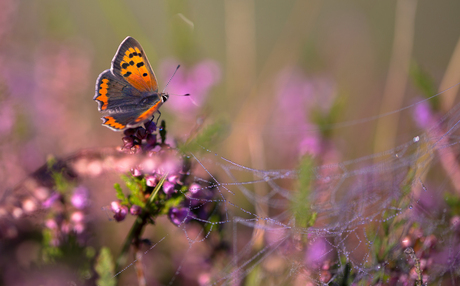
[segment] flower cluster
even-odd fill
[[[154,149],[158,145],[157,138],[157,134],[154,132],[158,129],[156,125],[153,121],[149,121],[144,124],[144,128],[142,127],[128,129],[124,131],[123,144],[122,151],[133,154],[137,153],[141,151],[149,151]]]
[[[86,222],[85,211],[89,204],[89,194],[87,189],[82,186],[76,186],[73,190],[70,196],[56,191],[50,195],[50,197],[42,203],[42,207],[50,211],[48,219],[46,219],[45,224],[47,236],[46,237],[50,245],[57,247],[72,234],[76,235],[78,242],[82,243],[85,239],[84,232],[86,229]]]
[[[123,221],[128,214],[137,216],[144,214],[152,219],[158,215],[167,214],[173,224],[178,225],[189,222],[194,218],[206,216],[209,207],[205,207],[206,203],[211,201],[213,194],[210,188],[204,188],[193,182],[189,182],[188,178],[191,172],[191,164],[189,158],[165,143],[166,137],[164,121],[157,134],[157,128],[155,122],[149,121],[144,126],[133,129],[129,129],[124,132],[122,151],[131,154],[142,154],[147,156],[131,170],[131,176],[123,176],[130,193],[126,195],[117,185],[117,200],[111,203],[110,208],[116,221]]]

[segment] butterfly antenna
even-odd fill
[[[179,68],[180,68],[180,65],[178,65],[175,70],[172,76],[171,76],[164,89],[163,92],[164,94],[164,92],[174,76]]]

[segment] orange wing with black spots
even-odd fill
[[[144,122],[150,119],[153,115],[168,98],[168,94],[158,93],[158,85],[154,74],[146,56],[142,48],[138,42],[131,37],[127,37],[120,45],[112,61],[112,65],[110,70],[106,70],[100,74],[96,82],[96,92],[93,99],[98,103],[98,109],[103,115],[103,125],[113,130],[118,131],[139,126]]]
[[[100,74],[96,82],[96,93],[93,99],[98,102],[98,107],[99,111],[103,112],[107,112],[115,110],[121,108],[126,105],[133,104],[139,101],[142,96],[145,96],[139,91],[131,86],[123,79],[112,74],[111,70],[106,70]]]
[[[145,53],[140,44],[132,37],[127,37],[120,45],[112,61],[112,72],[116,75],[118,75],[125,79],[128,83],[141,92],[158,92],[158,84],[156,78]]]

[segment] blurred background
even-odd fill
[[[121,134],[102,126],[96,102],[92,101],[97,75],[109,67],[119,44],[129,35],[141,43],[156,74],[161,92],[177,65],[181,67],[165,91],[174,94],[190,93],[192,99],[173,95],[161,109],[162,117],[167,123],[169,140],[185,141],[198,127],[219,121],[227,131],[224,137],[206,147],[226,158],[243,165],[265,170],[297,167],[301,154],[324,154],[324,145],[333,144],[335,152],[318,163],[339,162],[388,150],[420,133],[421,129],[414,120],[414,110],[401,109],[447,88],[454,87],[431,103],[443,115],[456,103],[457,85],[460,81],[460,2],[452,0],[431,1],[427,0],[374,1],[362,0],[337,1],[273,0],[216,0],[118,1],[109,0],[87,1],[48,0],[38,1],[0,0],[0,106],[0,193],[13,187],[53,156],[59,158],[81,150],[121,145]],[[111,194],[113,181],[107,179],[107,189],[100,189],[95,205],[99,208],[110,203],[113,198],[103,198],[104,194]],[[378,116],[393,111],[399,111],[383,117]]]
[[[0,59],[3,68],[0,74],[1,159],[3,163],[0,174],[4,189],[12,187],[22,178],[45,162],[47,155],[62,156],[80,149],[118,145],[120,134],[102,127],[96,103],[92,100],[96,78],[104,70],[110,68],[110,62],[122,40],[127,36],[135,37],[142,45],[158,78],[161,91],[177,63],[182,66],[166,91],[172,93],[192,93],[194,104],[189,98],[174,96],[161,108],[163,118],[167,120],[170,134],[186,139],[200,115],[208,121],[223,119],[231,128],[231,133],[213,150],[242,164],[250,164],[250,149],[259,150],[252,157],[266,158],[266,162],[258,162],[268,168],[293,166],[290,160],[279,160],[272,152],[295,148],[300,137],[314,134],[312,110],[325,114],[339,101],[340,107],[329,123],[341,122],[371,117],[400,108],[421,99],[421,92],[415,88],[408,71],[414,62],[432,78],[437,90],[441,83],[448,87],[460,81],[455,76],[444,81],[460,35],[460,20],[457,16],[460,6],[459,1],[348,1],[339,3],[335,1],[136,1],[23,1],[1,0]],[[378,140],[384,143],[374,147],[378,120],[334,129],[329,133],[349,159],[394,147],[394,139],[384,140],[390,128],[399,135],[411,121],[404,117],[395,119],[397,127],[381,127]]]

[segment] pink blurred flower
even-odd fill
[[[294,155],[303,154],[317,155],[321,150],[321,135],[315,123],[311,121],[311,115],[312,111],[328,114],[335,100],[336,93],[334,82],[326,77],[307,77],[299,68],[293,67],[285,69],[278,74],[276,83],[277,103],[277,107],[274,113],[279,114],[282,119],[283,133],[281,137],[284,142],[290,142],[291,146],[296,146],[298,152]],[[280,121],[280,117],[274,120]]]
[[[202,106],[211,88],[220,82],[221,78],[221,69],[217,62],[210,60],[205,60],[191,67],[181,67],[171,81],[166,91],[171,94],[183,95],[184,94],[190,94],[190,98],[171,95],[165,107],[163,107],[184,116],[192,117],[195,111]],[[166,60],[161,65],[162,74],[169,80],[177,66],[178,60]]]
[[[311,155],[315,155],[320,153],[321,147],[321,141],[318,135],[314,133],[314,135],[304,137],[299,144],[299,151],[300,155],[310,154]]]
[[[155,187],[157,185],[158,181],[157,177],[153,175],[149,175],[145,177],[146,181],[146,185],[150,187]]]
[[[71,197],[71,201],[72,205],[78,209],[82,209],[89,205],[89,195],[88,191],[85,187],[81,186],[80,186],[75,188]]]
[[[174,193],[175,193],[174,186],[175,185],[167,181],[165,182],[164,182],[163,186],[163,190],[165,194],[170,195]]]
[[[130,214],[133,215],[138,215],[142,212],[142,208],[140,206],[136,205],[132,205],[130,208]]]
[[[318,238],[310,244],[309,244],[306,251],[305,258],[305,264],[306,264],[308,268],[317,268],[327,259],[328,249],[327,244],[324,238]]]
[[[192,183],[189,188],[189,192],[192,194],[195,194],[199,192],[202,188],[199,184],[195,183]]]
[[[420,103],[416,105],[414,110],[413,117],[416,123],[420,128],[427,129],[433,126],[433,113],[429,104],[427,101]]]
[[[62,198],[61,194],[56,192],[54,192],[51,196],[42,203],[43,208],[47,209],[53,206],[53,204]]]
[[[114,214],[114,219],[118,222],[124,220],[129,211],[127,206],[123,205],[121,205],[120,201],[113,201],[111,204],[111,209]]]

